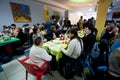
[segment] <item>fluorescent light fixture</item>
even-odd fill
[[[90,7],[88,11],[92,11],[92,7],[91,9]]]
[[[89,2],[91,0],[68,0],[71,2]]]
[[[88,4],[89,6],[93,6],[93,4]]]
[[[78,17],[79,16],[83,16],[83,13],[79,11],[80,12],[77,12]]]

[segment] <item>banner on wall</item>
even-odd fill
[[[45,22],[50,18],[49,15],[48,5],[46,4],[44,4],[44,20]]]
[[[28,5],[21,4],[10,2],[10,4],[13,16],[14,22],[18,23],[21,22],[31,22],[30,11],[30,9]]]

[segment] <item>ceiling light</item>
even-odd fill
[[[89,2],[91,0],[68,0],[71,2]]]
[[[88,4],[89,6],[93,6],[93,4]]]
[[[92,11],[92,8],[89,8],[88,11]]]

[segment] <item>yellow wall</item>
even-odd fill
[[[96,27],[98,31],[97,38],[95,38],[99,41],[100,40],[101,32],[103,31],[106,19],[108,10],[108,7],[111,1],[112,0],[99,0],[98,4],[98,8],[96,22],[95,27]]]

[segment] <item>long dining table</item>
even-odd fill
[[[7,39],[0,38],[0,46],[3,46],[14,42],[19,41],[19,39],[15,37],[9,37],[11,38]]]
[[[61,57],[62,59],[62,53],[60,49],[61,47],[66,48],[67,48],[67,46],[68,40],[62,40],[59,38],[57,38],[55,39],[44,43],[42,47],[48,51],[49,52],[56,57],[56,61],[58,61]]]
[[[18,38],[5,35],[5,36],[0,37],[0,50],[1,48],[0,52],[1,50],[1,55],[6,55],[3,53],[5,53],[10,56],[12,56],[14,53],[13,48],[11,44],[15,42],[20,41]]]

